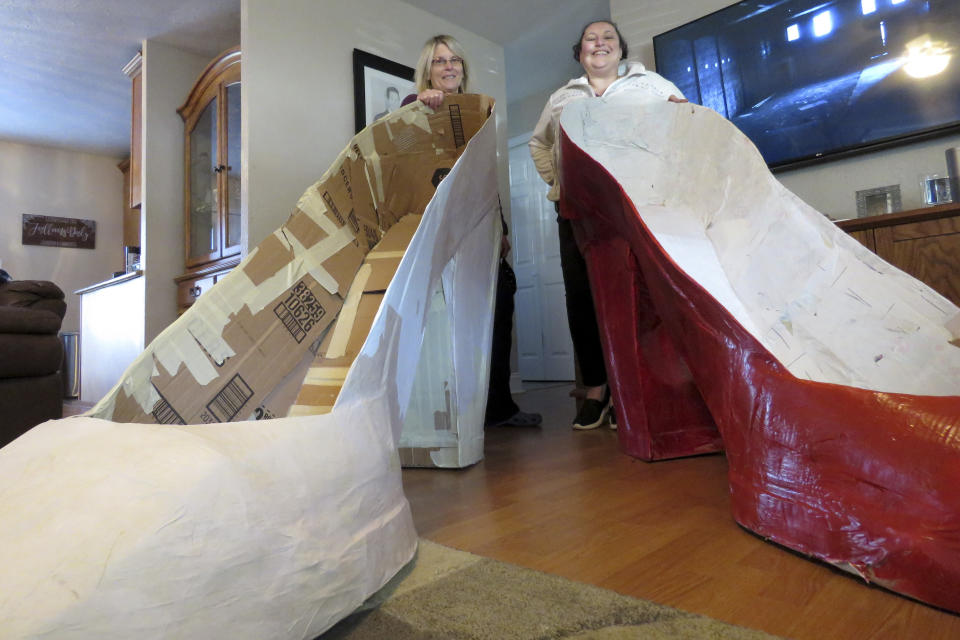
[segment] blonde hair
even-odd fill
[[[432,62],[437,45],[442,44],[449,48],[454,55],[463,59],[462,68],[462,79],[459,89],[459,93],[467,92],[469,77],[468,64],[464,49],[456,39],[449,35],[436,35],[425,42],[418,61],[415,73],[415,85],[418,93],[432,88],[431,77]]]

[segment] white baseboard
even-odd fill
[[[524,393],[525,389],[524,389],[522,380],[518,372],[512,372],[510,379],[510,390],[512,394],[519,394]]]

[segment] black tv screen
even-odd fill
[[[960,130],[960,0],[745,0],[653,38],[657,72],[674,82],[689,100],[714,109],[736,125],[756,144],[770,168],[785,168]]]

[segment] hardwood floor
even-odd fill
[[[93,407],[95,403],[94,402],[82,401],[78,399],[65,399],[63,405],[63,412],[62,417],[67,417],[84,413]]]
[[[486,430],[485,460],[465,470],[404,469],[404,485],[420,536],[445,545],[565,577],[797,640],[937,639],[960,638],[960,617],[869,585],[845,573],[773,545],[739,527],[730,516],[725,457],[718,455],[652,463],[641,462],[619,452],[616,433],[605,428],[577,433],[568,427],[575,408],[567,384],[533,390],[516,397],[522,409],[545,414],[542,428],[496,428]]]

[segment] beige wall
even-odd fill
[[[122,240],[122,173],[117,169],[118,158],[45,147],[0,141],[0,260],[4,269],[17,279],[49,280],[57,284],[66,294],[67,312],[62,325],[62,331],[80,331],[79,298],[73,291],[110,278],[114,271],[123,271]],[[21,245],[21,214],[32,214],[96,220],[97,224],[96,249],[58,248]]]
[[[526,97],[521,100],[510,103],[508,116],[509,130],[509,137],[513,137],[531,133],[538,121],[542,111],[553,91],[563,85],[562,80],[556,88],[543,91]]]
[[[462,42],[472,62],[472,89],[497,99],[498,142],[501,161],[500,182],[505,208],[509,203],[506,154],[506,104],[503,49],[496,44],[398,0],[353,0],[341,3],[300,0],[257,1],[243,0],[241,8],[243,146],[246,232],[245,246],[252,249],[286,220],[302,193],[324,173],[354,134],[352,53],[355,48],[413,67],[423,42],[435,33],[449,33]]]
[[[184,129],[182,120],[176,111],[183,103],[199,75],[210,61],[211,57],[197,55],[151,40],[143,41],[143,85],[142,232],[147,244],[141,249],[146,281],[144,338],[146,345],[177,317],[176,287],[173,278],[184,273]]]
[[[845,159],[777,173],[777,178],[788,188],[818,210],[833,218],[856,217],[856,190],[900,184],[903,209],[919,208],[922,203],[919,178],[921,174],[936,173],[944,174],[946,169],[944,153],[948,147],[960,146],[960,135],[953,135]],[[631,58],[639,60],[652,69],[654,65],[652,42],[653,36],[729,5],[729,0],[611,0],[611,15],[620,27],[630,47]]]

